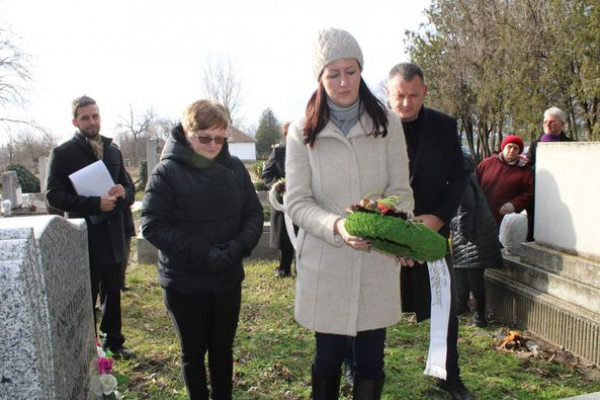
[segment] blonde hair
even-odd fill
[[[191,104],[184,110],[182,118],[182,124],[185,131],[191,133],[199,130],[203,130],[211,128],[221,128],[225,131],[229,124],[229,119],[228,114],[224,106],[217,102],[201,99],[203,100],[198,100]]]

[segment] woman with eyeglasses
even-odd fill
[[[153,171],[146,187],[141,213],[142,235],[159,250],[158,281],[162,288],[165,305],[178,332],[181,348],[182,371],[190,399],[209,399],[209,393],[204,359],[207,352],[212,399],[232,399],[233,348],[241,304],[241,287],[244,276],[242,258],[249,255],[258,242],[263,229],[263,211],[249,174],[244,165],[238,158],[230,155],[225,134],[229,120],[223,105],[206,100],[198,100],[184,110],[182,123],[174,128],[164,147],[160,162]]]

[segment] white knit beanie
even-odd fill
[[[329,27],[320,31],[314,47],[313,58],[313,72],[316,79],[319,80],[323,70],[327,65],[337,60],[347,58],[353,58],[357,60],[362,72],[363,66],[363,56],[359,44],[351,34],[344,30]]]

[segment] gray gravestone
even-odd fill
[[[92,398],[93,394],[90,390],[90,378],[98,372],[94,367],[97,357],[91,301],[87,235],[86,226],[84,220],[67,220],[55,215],[4,219],[0,220],[0,327],[0,399],[81,399]]]
[[[12,209],[20,208],[22,204],[22,194],[20,185],[18,179],[16,171],[6,171],[2,173],[3,199],[6,200],[10,200],[12,205]]]
[[[155,136],[147,140],[147,155],[146,153],[147,161],[147,180],[150,180],[150,175],[155,167],[157,163],[157,140]]]
[[[45,193],[46,189],[46,182],[48,166],[48,160],[49,158],[45,156],[41,156],[38,161],[38,166],[40,178],[40,191],[41,193]]]

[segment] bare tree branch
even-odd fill
[[[145,143],[141,143],[142,139],[147,137],[150,127],[154,124],[156,117],[154,110],[151,108],[147,108],[143,115],[140,117],[136,115],[131,104],[129,106],[129,115],[126,117],[120,117],[116,127],[124,137],[125,142],[129,142],[128,138],[132,139],[133,143],[125,145],[124,143],[121,143],[121,151],[126,154],[135,162],[137,162],[142,150],[140,146]]]
[[[5,106],[9,104],[15,103],[19,104],[23,102],[25,94],[27,90],[23,84],[31,79],[28,62],[29,56],[21,51],[16,44],[16,40],[13,34],[6,29],[0,28],[0,106]]]
[[[203,69],[203,89],[207,98],[220,102],[226,108],[231,124],[239,124],[238,115],[239,110],[242,100],[242,84],[237,75],[234,63],[229,56],[225,60],[219,59],[213,63],[211,59]]]

